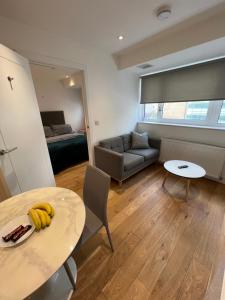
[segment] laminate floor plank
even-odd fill
[[[108,204],[109,223],[116,252],[111,252],[104,228],[84,245],[79,253],[74,256],[78,266],[77,289],[72,296],[72,300],[81,299],[90,300],[131,300],[161,300],[219,300],[224,279],[225,257],[225,185],[205,179],[192,180],[188,202],[184,201],[186,180],[170,175],[166,182],[165,188],[162,187],[165,172],[162,166],[155,164],[140,172],[124,182],[122,188],[112,179]],[[85,171],[87,162],[66,170],[56,175],[56,185],[74,190],[82,197],[82,191]]]

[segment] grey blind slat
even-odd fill
[[[218,60],[182,68],[142,77],[141,84],[141,103],[175,102],[190,101],[218,100],[225,99],[225,60],[223,59]]]

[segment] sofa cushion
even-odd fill
[[[127,171],[128,171],[140,165],[144,162],[144,157],[139,155],[137,155],[126,152],[123,153],[124,161],[124,170]]]
[[[145,161],[151,159],[157,158],[159,154],[159,150],[158,149],[150,148],[148,149],[131,149],[126,152],[137,155],[143,156]]]
[[[100,146],[111,150],[117,152],[121,153],[124,152],[123,141],[121,137],[114,137],[116,138],[112,138],[100,141],[99,144]]]
[[[121,137],[123,141],[124,152],[125,151],[126,151],[130,149],[131,149],[131,134],[125,134],[121,136]]]
[[[143,133],[141,134],[136,132],[132,132],[132,144],[131,148],[134,149],[143,149],[148,148],[150,147],[148,141],[148,133]]]

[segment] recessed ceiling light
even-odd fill
[[[118,40],[123,40],[124,38],[124,36],[123,35],[119,35],[118,38]]]
[[[69,78],[71,76],[67,75],[66,74],[66,78]]]
[[[166,6],[162,6],[164,7],[160,7],[157,11],[156,14],[159,20],[165,20],[169,18],[172,12],[171,11],[170,7]]]

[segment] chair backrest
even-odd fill
[[[84,185],[83,193],[83,197],[85,205],[104,223],[102,224],[107,224],[107,203],[110,184],[110,176],[101,170],[93,166],[88,166],[86,170]]]

